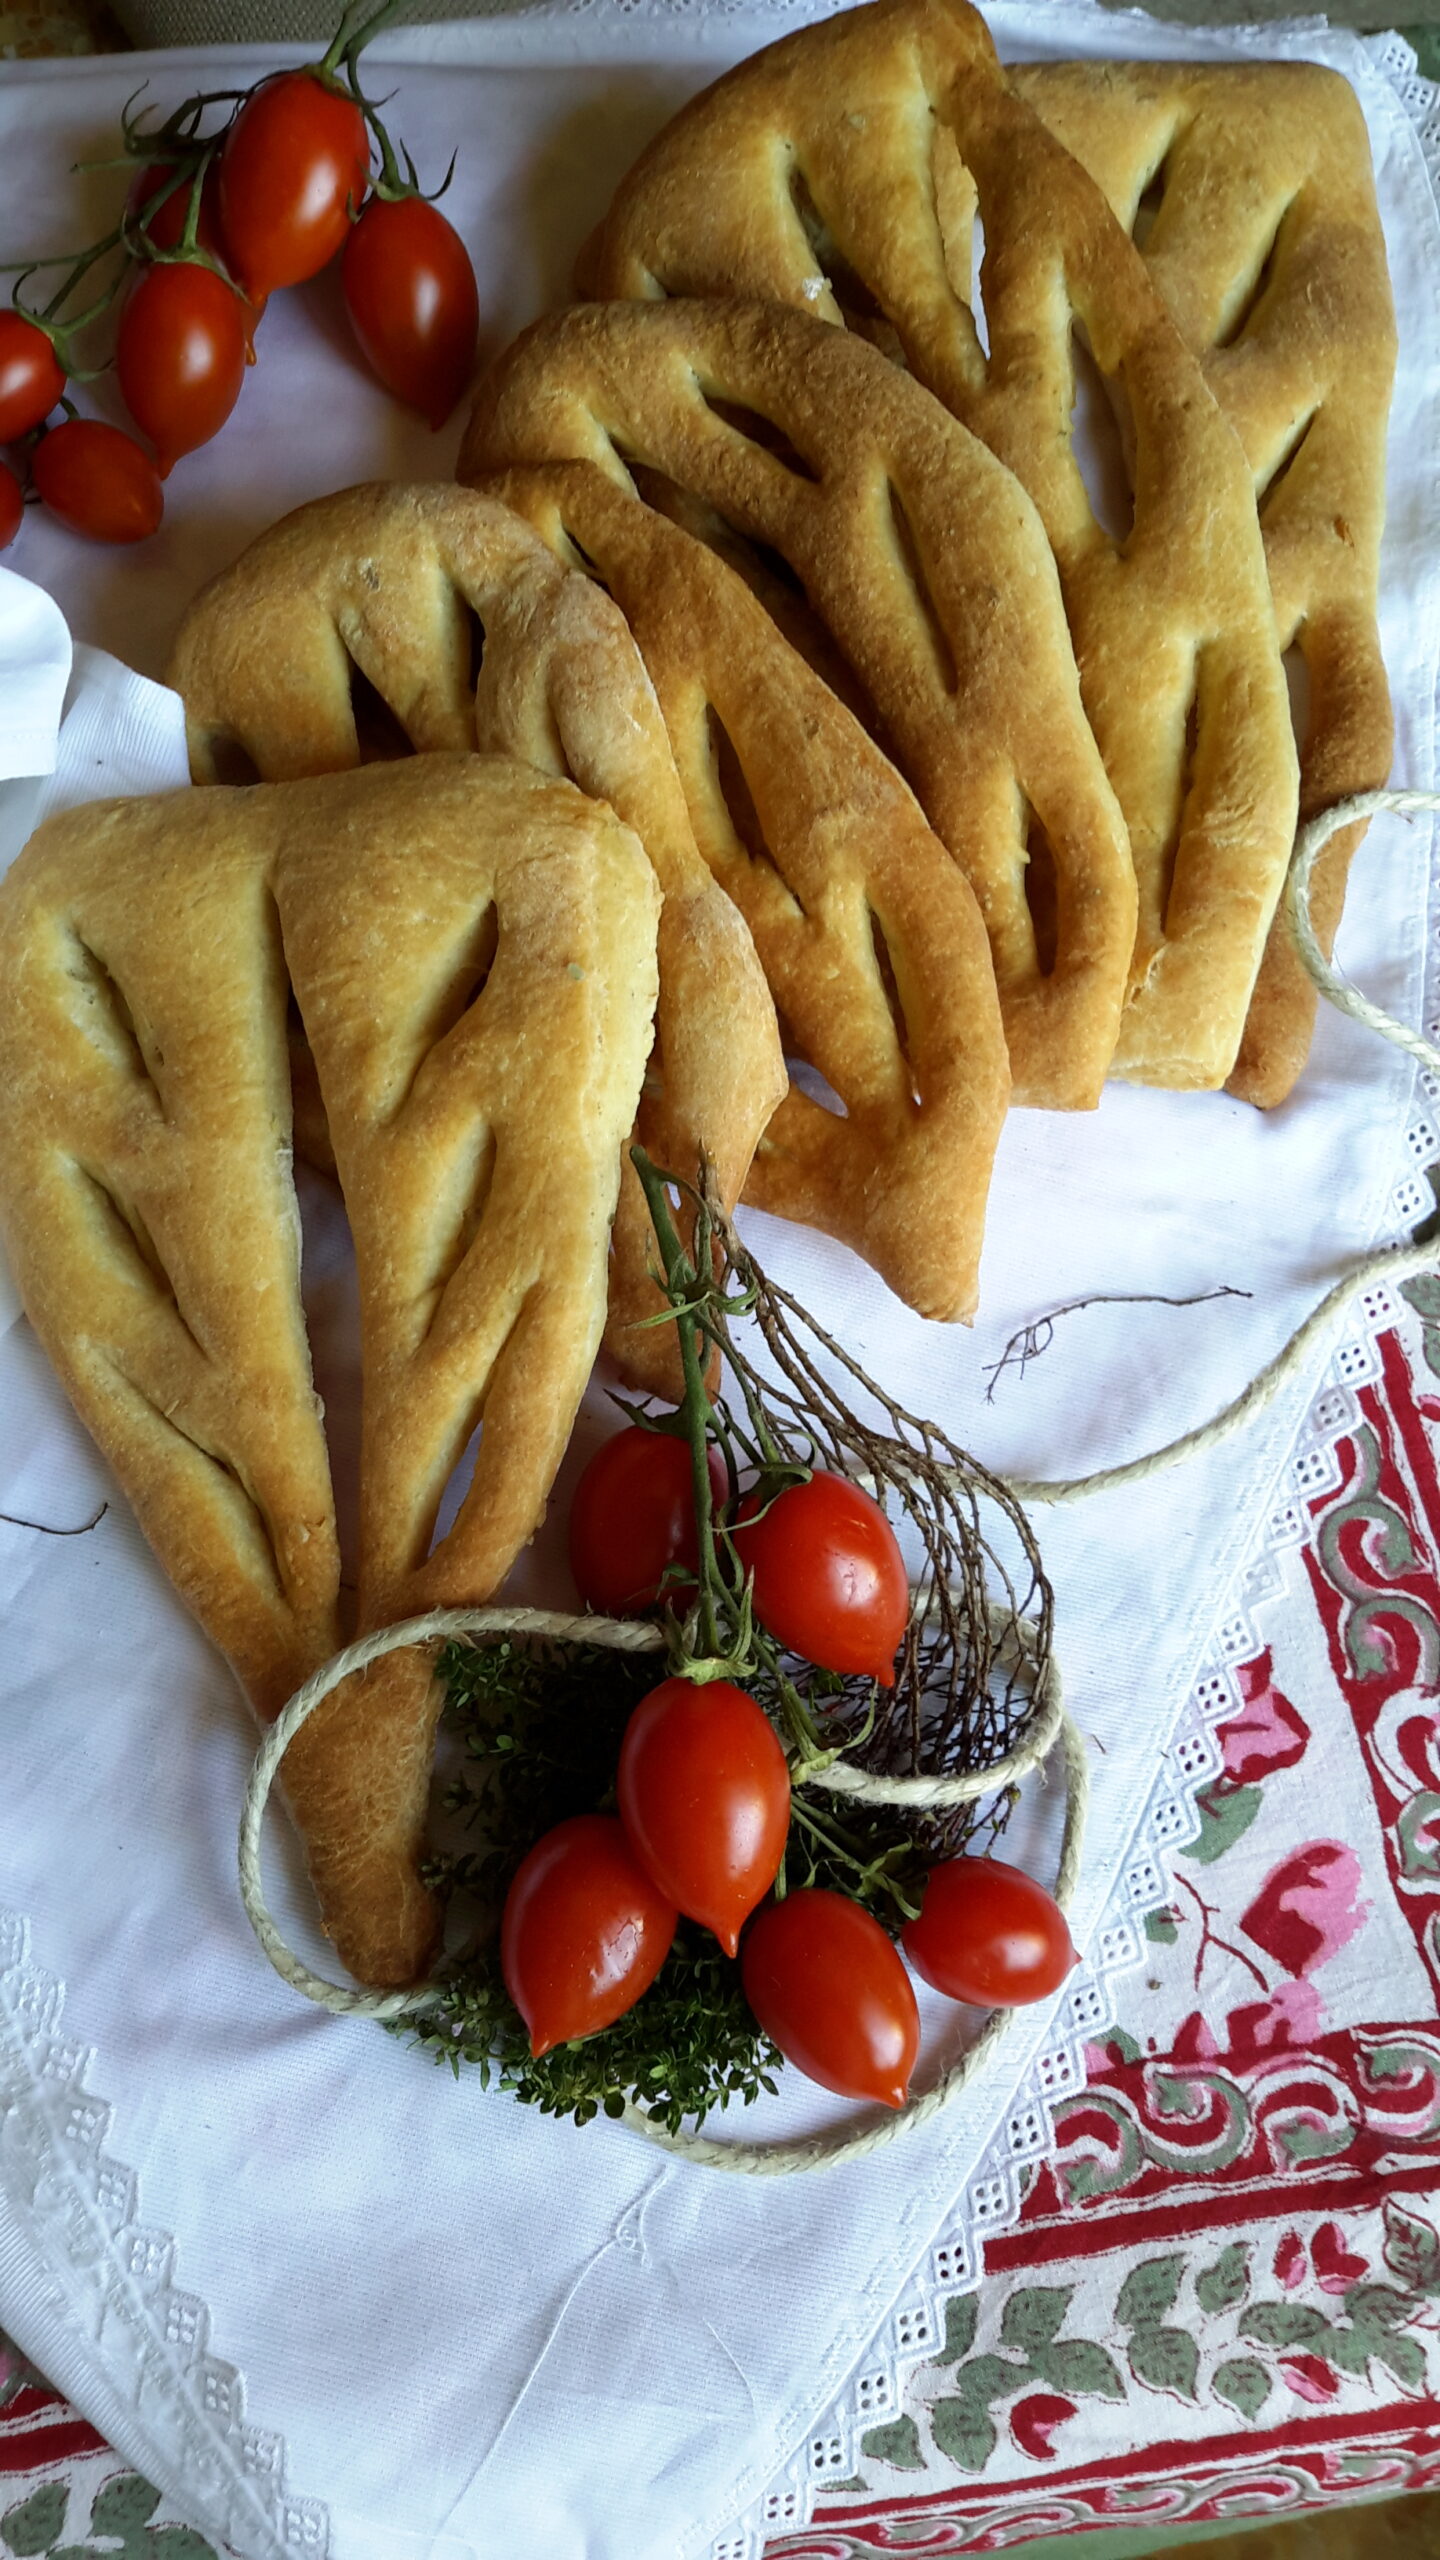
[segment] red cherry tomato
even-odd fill
[[[24,511],[24,500],[22,484],[17,476],[7,465],[0,463],[0,550],[8,548],[19,531]]]
[[[605,1615],[640,1615],[670,1593],[660,1589],[667,1567],[677,1563],[692,1579],[698,1574],[698,1545],[693,1502],[691,1453],[687,1442],[637,1425],[628,1427],[605,1442],[588,1463],[575,1490],[569,1520],[569,1557],[572,1574],[585,1604]],[[718,1451],[707,1453],[712,1492],[716,1505],[724,1501],[728,1480]]]
[[[725,1681],[699,1685],[679,1677],[667,1679],[640,1701],[629,1719],[621,1746],[617,1785],[620,1816],[632,1847],[661,1890],[685,1914],[713,1931],[729,1956],[736,1954],[741,1925],[770,1889],[784,1853],[790,1813],[790,1780],[785,1754],[765,1714],[747,1694]]]
[[[47,432],[35,450],[31,467],[35,488],[45,505],[73,531],[97,540],[125,543],[141,540],[156,531],[163,514],[163,492],[155,467],[136,441],[118,428],[96,421],[73,419]]]
[[[1018,2006],[1044,1998],[1062,1983],[1077,1960],[1065,1915],[1050,1894],[1026,1873],[998,1859],[962,1858],[937,1865],[930,1873],[919,1914],[901,1933],[906,1954],[921,1977],[948,1997],[985,2008]]]
[[[176,164],[155,161],[142,167],[131,184],[126,201],[126,219],[156,251],[172,251],[180,245],[188,214],[191,189],[189,178],[177,180]],[[211,159],[203,181],[196,237],[198,246],[224,260],[225,248],[218,201],[219,159]],[[142,226],[138,220],[145,208],[168,188],[170,192]]]
[[[189,186],[183,183],[174,187],[144,227],[144,236],[155,249],[168,252],[178,247],[184,233],[189,201]],[[219,212],[219,161],[212,157],[204,177],[196,237],[198,245],[228,268],[229,264]],[[143,168],[130,188],[126,211],[131,222],[175,178],[174,164],[152,163]],[[246,363],[254,363],[254,333],[264,309],[264,296],[254,303],[241,296],[241,313],[246,335]]]
[[[229,129],[220,156],[219,211],[230,264],[251,300],[316,275],[340,249],[369,185],[369,133],[358,103],[305,70],[280,74],[256,88]]]
[[[757,1520],[758,1495],[746,1496],[732,1538],[744,1569],[754,1577],[754,1613],[781,1645],[827,1669],[843,1673],[868,1673],[886,1687],[894,1685],[894,1659],[909,1617],[909,1589],[903,1555],[883,1511],[862,1488],[832,1474],[818,1473],[783,1492]]]
[[[443,425],[467,386],[474,365],[478,331],[478,294],[471,260],[457,232],[435,206],[415,196],[389,202],[373,197],[348,235],[342,262],[342,290],[355,335],[370,367],[391,393],[424,416],[435,431]]]
[[[523,1861],[509,1889],[502,1918],[501,1967],[506,1986],[529,2031],[536,2059],[557,2045],[593,2033],[624,2014],[653,1982],[669,1952],[679,1914],[637,1861],[618,1819],[588,1814],[560,1823],[542,1836]]]
[[[212,269],[192,262],[152,264],[139,278],[126,300],[117,332],[116,357],[119,384],[130,414],[155,447],[159,474],[165,478],[177,459],[217,435],[234,407],[244,378],[247,343],[245,305],[239,293]]]
[[[825,1889],[795,1891],[761,1912],[746,1935],[741,1961],[744,1992],[761,2027],[799,2071],[839,2095],[875,2099],[894,2107],[903,2105],[918,2049],[919,2019],[914,1993],[903,1964],[885,1931],[859,1904]]]
[[[46,332],[14,308],[0,311],[0,443],[13,442],[40,424],[61,399],[67,378]]]

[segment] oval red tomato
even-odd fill
[[[22,313],[12,308],[0,311],[0,444],[15,441],[43,422],[62,397],[67,378],[47,333]]]
[[[5,463],[0,463],[0,550],[7,548],[13,542],[23,520],[24,498],[22,485],[16,474]]]
[[[391,201],[373,197],[349,233],[342,262],[342,288],[352,327],[369,365],[388,390],[440,429],[466,388],[474,365],[479,321],[477,285],[469,256],[457,232],[436,207],[417,196]]]
[[[886,1687],[894,1685],[894,1658],[906,1629],[910,1605],[907,1573],[899,1544],[881,1508],[861,1487],[832,1474],[817,1472],[807,1481],[784,1490],[757,1519],[758,1495],[747,1496],[731,1536],[742,1566],[754,1578],[754,1614],[780,1644],[826,1669],[843,1673],[868,1673]]]
[[[901,1933],[906,1954],[923,1979],[948,1997],[984,2008],[1019,2006],[1046,1997],[1065,1980],[1077,1958],[1064,1913],[1051,1895],[1025,1872],[999,1859],[959,1858],[932,1868],[918,1915]]]
[[[72,530],[94,539],[124,544],[145,538],[157,529],[163,514],[163,491],[155,467],[136,441],[121,430],[102,422],[79,419],[66,422],[46,433],[34,451],[31,467],[34,486],[45,505]]]
[[[316,275],[340,249],[369,185],[369,132],[358,103],[305,70],[280,74],[255,89],[228,131],[220,157],[219,208],[229,263],[251,299]]]
[[[191,178],[181,176],[175,164],[161,161],[145,164],[136,175],[126,197],[125,218],[132,227],[140,231],[152,249],[169,252],[178,247],[184,235],[191,196]],[[223,260],[225,253],[218,199],[219,159],[211,159],[203,179],[196,235],[197,245]],[[164,197],[142,225],[138,218],[162,193]]]
[[[152,264],[140,277],[127,297],[117,332],[116,359],[119,384],[129,412],[155,448],[160,477],[166,478],[175,461],[217,435],[234,408],[244,378],[248,340],[246,307],[240,294],[212,268],[190,262]]]
[[[589,1461],[576,1486],[569,1519],[569,1561],[576,1585],[588,1606],[611,1617],[642,1614],[671,1592],[661,1587],[667,1568],[677,1564],[693,1580],[698,1572],[698,1546],[693,1497],[692,1459],[688,1442],[635,1425],[609,1438]],[[724,1501],[728,1482],[720,1454],[712,1448],[707,1458],[714,1503]]]
[[[678,1913],[636,1859],[618,1819],[586,1814],[554,1826],[528,1852],[509,1888],[502,1917],[501,1967],[506,1986],[530,2033],[532,2054],[538,2058],[558,2044],[594,2033],[624,2014],[654,1981],[672,1944]]]
[[[913,1989],[896,1949],[876,1920],[856,1902],[824,1889],[794,1891],[759,1913],[746,1936],[741,1957],[743,1989],[760,2026],[796,2068],[837,2095],[875,2099],[896,2108],[904,2103],[919,2044],[919,2017]]]
[[[147,239],[156,250],[171,251],[179,246],[186,224],[190,192],[188,184],[178,184],[142,228]],[[205,174],[196,237],[198,245],[229,268],[219,209],[219,157],[211,159]],[[132,221],[177,175],[173,164],[149,163],[132,184],[127,200],[127,217]],[[264,295],[253,301],[241,295],[241,308],[246,344],[246,363],[254,363],[254,333],[264,309]]]
[[[620,1816],[633,1849],[664,1894],[686,1915],[712,1930],[731,1957],[737,1952],[740,1927],[772,1885],[783,1858],[790,1817],[790,1779],[785,1754],[767,1717],[751,1697],[726,1681],[700,1684],[675,1676],[642,1698],[630,1717],[621,1745],[617,1784]]]

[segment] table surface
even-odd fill
[[[1066,2550],[1137,2555],[1226,2531],[1242,2514],[1279,2516],[1440,2485],[1440,1744],[1431,1700],[1440,1665],[1440,1289],[1420,1282],[1379,1351],[1330,1481],[1306,1503],[1300,1542],[1263,1561],[1219,1732],[1224,1768],[1201,1793],[1199,1837],[1174,1857],[1172,1900],[1145,1921],[1150,1965],[1124,1982],[1124,2022],[1095,2053],[1086,2092],[1054,2107],[1057,2153],[1032,2175],[1019,2226],[989,2243],[984,2287],[950,2296],[941,2335],[918,2335],[897,2387],[878,2376],[850,2445],[816,2439],[814,2523],[787,2534],[781,2505],[766,2560],[858,2560],[864,2552],[984,2552],[1064,2534]],[[210,2551],[0,2337],[0,2550],[69,2560],[118,2548],[127,2560],[208,2560]],[[36,0],[0,12],[0,57],[119,50],[126,39],[100,0]],[[1440,76],[1440,0],[1408,32],[1431,76]],[[1440,2540],[1440,2506],[1413,2509],[1415,2554]]]

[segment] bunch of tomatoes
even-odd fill
[[[828,1888],[783,1889],[782,1875],[791,1815],[791,1765],[759,1703],[728,1679],[669,1676],[634,1707],[620,1744],[616,1814],[585,1813],[553,1826],[528,1853],[510,1885],[501,1926],[501,1971],[537,2056],[610,2025],[638,2001],[664,1965],[681,1915],[711,1930],[728,1956],[738,1957],[745,1996],[760,2026],[793,2065],[832,2092],[902,2106],[919,2046],[919,2013],[906,1965],[888,1933],[861,1903]],[[911,1604],[904,1558],[883,1511],[859,1485],[818,1470],[766,1502],[746,1495],[725,1534],[747,1579],[753,1617],[782,1648],[832,1672],[865,1674],[890,1687]],[[570,1565],[584,1601],[607,1615],[634,1615],[657,1606],[699,1569],[691,1452],[686,1440],[634,1425],[603,1445],[579,1481],[570,1518]],[[1041,1999],[1060,1985],[1076,1958],[1063,1911],[1029,1875],[999,1860],[960,1857],[932,1866],[918,1914],[902,1930],[903,1952],[922,1979],[951,1998],[989,2008]],[[728,1496],[724,1464],[710,1449],[711,1492],[718,1510]]]
[[[32,490],[70,529],[99,540],[130,543],[156,531],[163,513],[162,483],[178,459],[214,438],[235,408],[269,293],[311,279],[340,254],[342,295],[359,347],[383,385],[439,428],[461,396],[474,363],[479,304],[471,260],[456,230],[420,190],[407,154],[403,180],[388,135],[358,87],[357,56],[394,5],[385,0],[360,24],[352,7],[322,62],[265,80],[251,90],[192,98],[154,132],[127,121],[124,153],[139,164],[117,230],[73,262],[59,292],[38,312],[15,299],[0,315],[0,446],[22,446]],[[77,367],[74,343],[121,294],[113,361],[119,389],[138,434],[75,414],[66,383],[94,378]],[[21,472],[0,461],[0,549],[14,539],[26,495]],[[123,262],[98,301],[66,317],[83,278],[112,253]],[[217,98],[231,109],[225,125],[205,136],[199,127]]]

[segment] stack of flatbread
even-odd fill
[[[1345,83],[1309,66],[1046,65],[1007,75],[967,0],[881,0],[774,45],[695,100],[641,157],[581,258],[581,303],[537,323],[481,385],[454,487],[350,489],[287,517],[194,601],[174,648],[197,792],[79,812],[42,829],[0,892],[0,1225],[33,1322],[177,1585],[268,1717],[346,1634],[494,1592],[540,1519],[599,1342],[634,1385],[673,1396],[678,1372],[628,1148],[842,1240],[927,1317],[974,1313],[990,1168],[1007,1107],[1093,1108],[1108,1077],[1283,1101],[1303,1067],[1315,1005],[1276,910],[1297,816],[1386,778],[1391,722],[1374,621],[1393,325],[1363,124]],[[285,1778],[331,1936],[363,1980],[409,1982],[433,1957],[437,1916],[418,1874],[437,1694],[428,1655],[409,1653],[345,1684],[286,1756]],[[338,1183],[355,1242],[363,1331],[359,1586],[344,1607],[329,1460],[304,1332],[292,1150]],[[1328,848],[1314,898],[1329,944],[1355,833]],[[468,1492],[444,1536],[441,1498],[479,1435]]]

